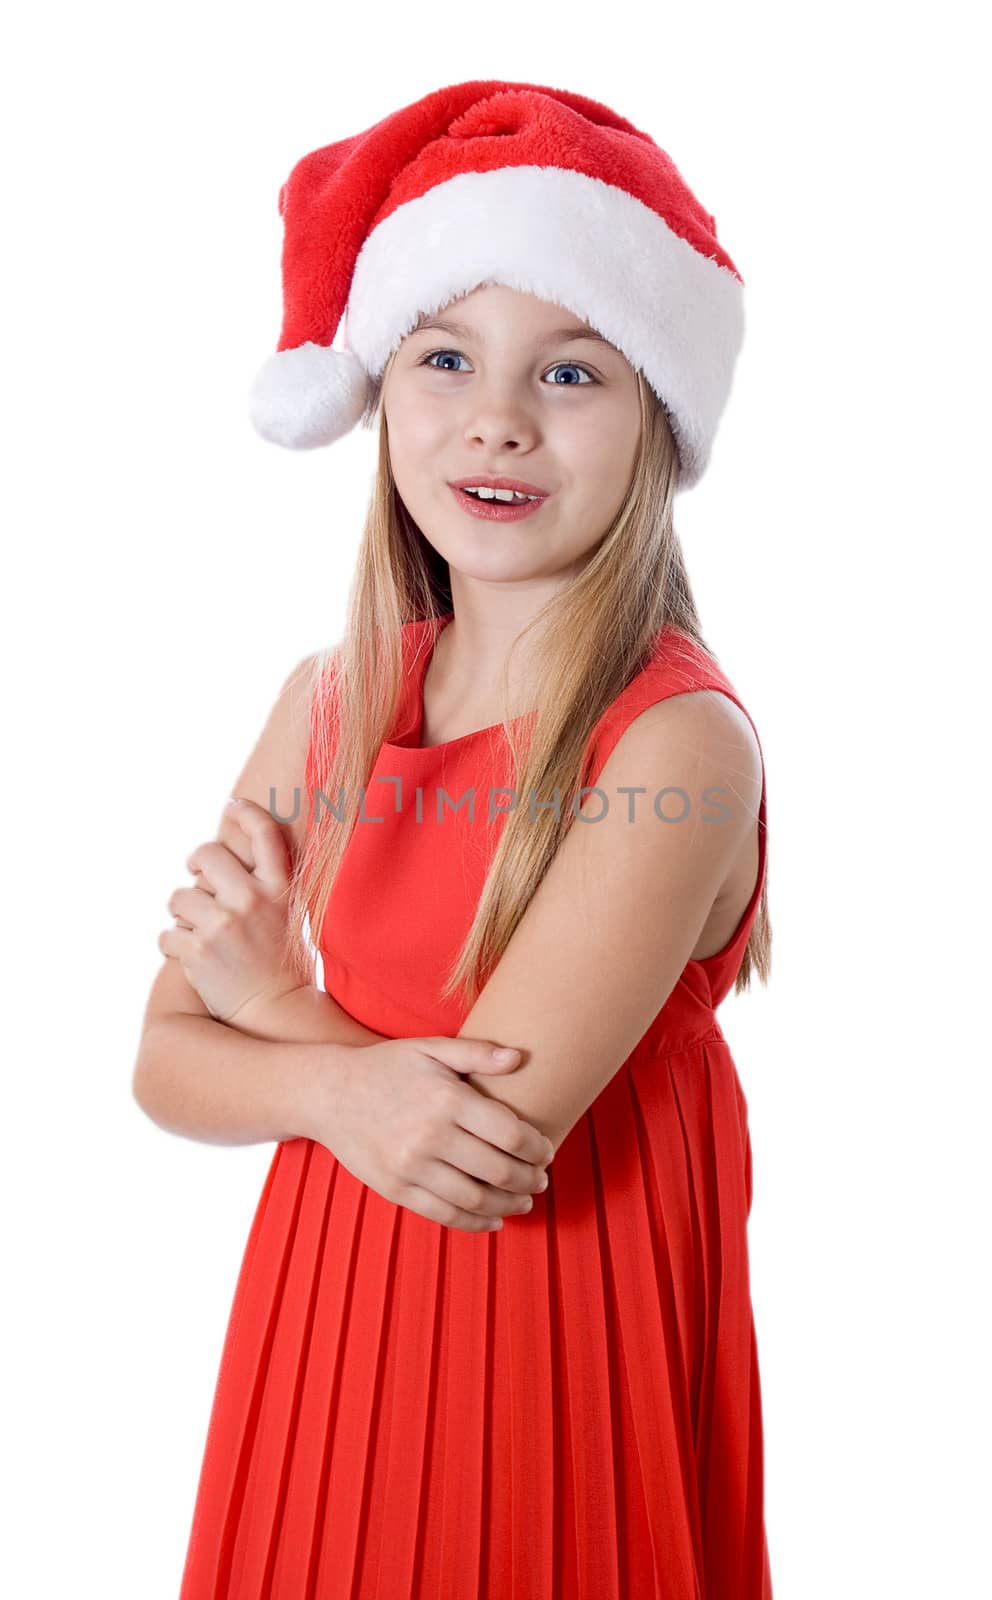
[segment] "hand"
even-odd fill
[[[431,1036],[350,1048],[341,1071],[320,1080],[303,1133],[323,1144],[355,1176],[385,1198],[444,1225],[475,1233],[492,1229],[497,1219],[531,1207],[521,1202],[541,1187],[545,1167],[554,1157],[554,1144],[500,1100],[489,1097],[461,1079],[460,1074],[508,1072],[519,1066],[519,1054],[506,1064],[494,1059],[492,1041]]]
[[[167,904],[178,925],[160,934],[158,947],[165,956],[178,959],[187,979],[216,1019],[230,1024],[249,1003],[269,1001],[299,987],[299,978],[285,967],[286,911],[291,880],[291,859],[280,825],[254,801],[242,800],[228,804],[227,814],[238,823],[244,842],[238,853],[216,840],[200,845],[185,863],[198,880],[197,886],[175,890]]]

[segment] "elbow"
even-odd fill
[[[157,1125],[161,1125],[156,1092],[156,1074],[153,1061],[147,1047],[147,1030],[141,1041],[131,1076],[131,1091],[132,1099],[146,1116]]]
[[[153,1120],[150,1104],[150,1096],[147,1069],[139,1056],[132,1073],[131,1084],[132,1099],[143,1112]]]

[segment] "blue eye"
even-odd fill
[[[554,371],[564,369],[570,369],[580,373],[589,378],[590,382],[594,383],[598,382],[586,368],[573,362],[562,362],[557,364],[549,370]],[[577,386],[573,384],[559,384],[556,386]]]
[[[455,356],[459,361],[464,359],[458,352],[442,350],[432,352],[426,356],[421,364],[433,364],[434,356]],[[434,370],[453,370],[449,368],[444,369],[438,368]]]
[[[570,369],[583,375],[592,385],[599,382],[587,368],[574,362],[563,362],[555,363],[549,371],[555,371],[563,369]],[[452,350],[435,350],[422,358],[421,365],[434,365],[435,357],[453,357],[460,362],[465,359],[460,353]],[[434,370],[443,371],[457,371],[457,368],[435,366]],[[558,383],[554,386],[583,386],[572,381],[565,383]]]

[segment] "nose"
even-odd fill
[[[524,449],[532,448],[538,437],[537,424],[525,406],[509,397],[500,399],[495,396],[484,399],[480,396],[473,408],[465,429],[465,439],[468,444],[478,443],[494,454],[503,448]]]

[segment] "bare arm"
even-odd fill
[[[311,985],[299,988],[277,998],[250,1003],[242,1008],[231,1025],[232,1029],[255,1039],[301,1043],[324,1043],[362,1047],[379,1043],[390,1036],[378,1033],[364,1026],[338,1005],[331,995]]]
[[[756,738],[744,716],[721,695],[693,691],[659,703],[633,719],[595,781],[609,797],[645,789],[648,802],[628,824],[626,809],[612,802],[599,826],[572,827],[458,1034],[485,1035],[522,1048],[523,1064],[503,1081],[468,1079],[480,1092],[500,1099],[550,1138],[556,1149],[636,1046],[678,982],[722,884],[757,815],[762,788],[762,762]],[[692,797],[691,815],[677,826],[666,826],[651,812],[650,799],[663,784]],[[726,814],[719,825],[704,822],[696,800],[712,793],[723,795]]]
[[[215,1019],[185,976],[178,960],[168,957],[155,977],[146,1008],[132,1081],[133,1097],[154,1122],[170,1131],[214,1143],[253,1143],[301,1136],[307,1130],[314,1087],[333,1080],[349,1049],[379,1042],[384,1037],[365,1028],[316,987],[302,988],[284,997],[277,1011],[258,1008],[237,1029]],[[306,658],[287,677],[258,741],[230,792],[254,798],[267,809],[271,790],[284,813],[304,771],[309,733],[309,703],[313,658]],[[222,843],[243,856],[247,839],[225,810],[217,833]],[[305,807],[286,828],[293,860],[298,856],[307,824]]]
[[[243,1026],[236,1028],[213,1018],[185,977],[177,960],[166,958],[149,995],[132,1081],[133,1097],[151,1119],[166,1130],[206,1142],[240,1144],[311,1136],[313,1109],[320,1104],[325,1131],[328,1103],[353,1049],[381,1042],[386,1037],[361,1026],[327,994],[311,986],[245,1010]]]
[[[539,1183],[551,1146],[537,1131],[465,1087],[464,1074],[499,1075],[517,1063],[493,1059],[493,1041],[432,1037],[397,1041],[366,1028],[314,985],[282,987],[241,1004],[227,1023],[214,1016],[186,973],[181,955],[170,951],[152,986],[133,1073],[133,1096],[151,1119],[166,1130],[209,1143],[239,1144],[310,1138],[331,1150],[348,1170],[386,1196],[446,1225],[476,1231],[520,1207],[520,1192],[527,1194]],[[306,759],[308,670],[305,662],[289,678],[234,791],[263,812],[271,788],[292,787]],[[225,811],[220,830],[221,842],[242,860],[246,837]],[[295,860],[307,818],[288,824],[291,857]]]
[[[210,1144],[241,1145],[314,1136],[316,1106],[324,1107],[323,1125],[346,1073],[352,1046],[344,1045],[271,1041],[250,1037],[208,1016],[176,1013],[153,1021],[144,1033],[133,1078],[134,1098],[154,1123],[170,1132]]]

